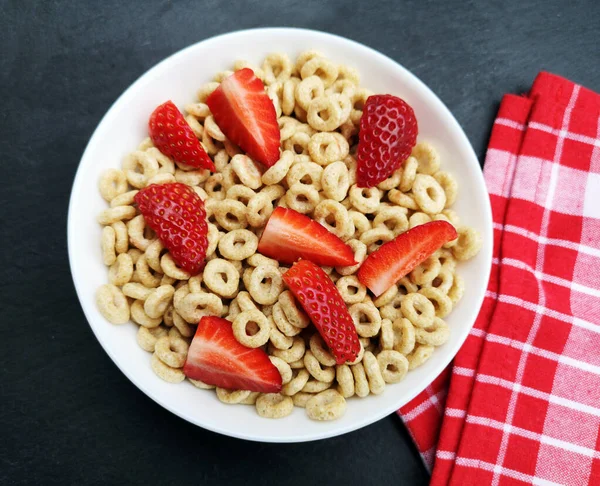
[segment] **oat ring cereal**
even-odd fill
[[[283,52],[271,53],[254,65],[239,59],[208,78],[188,98],[177,129],[188,130],[185,145],[208,156],[202,163],[182,151],[170,152],[147,124],[149,134],[98,178],[98,189],[107,206],[96,218],[102,229],[97,250],[107,270],[107,283],[96,291],[97,308],[109,323],[138,325],[136,342],[151,355],[150,366],[158,378],[170,383],[181,383],[195,356],[188,349],[202,337],[201,319],[223,319],[234,343],[262,356],[282,383],[267,394],[264,390],[227,389],[212,380],[187,380],[196,393],[214,393],[223,404],[253,405],[261,418],[280,418],[289,415],[295,406],[305,408],[306,415],[313,420],[333,420],[343,416],[347,402],[382,393],[424,362],[449,339],[451,330],[445,320],[465,293],[465,283],[460,274],[460,263],[475,256],[483,244],[478,231],[463,224],[453,206],[460,194],[456,177],[443,166],[447,155],[419,136],[408,158],[375,183],[358,186],[363,174],[359,131],[365,106],[374,93],[360,84],[359,71],[311,49],[293,59]],[[351,318],[358,341],[355,361],[338,364],[335,348],[331,349],[283,277],[295,261],[263,249],[265,228],[277,206],[297,211],[341,240],[357,264],[321,266]],[[377,249],[416,227],[432,221],[447,221],[459,234],[376,296],[361,279],[359,270]],[[187,198],[198,197],[207,216],[201,232],[193,226],[189,205],[161,206],[182,243],[188,231],[201,233],[186,248],[191,249],[202,239],[201,261],[191,267],[153,220],[161,215],[144,210],[145,194],[172,184]],[[223,120],[215,108],[213,92],[222,92],[232,76],[251,76],[266,106],[260,117],[247,112],[257,144],[254,150],[228,126],[237,116]],[[337,323],[328,301],[323,303],[323,315]],[[283,231],[276,232],[288,247],[293,245]],[[268,132],[263,130],[267,112],[271,115]]]

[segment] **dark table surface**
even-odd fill
[[[399,419],[393,415],[359,431],[325,441],[291,445],[257,444],[220,436],[191,425],[158,406],[127,380],[100,347],[86,322],[74,292],[67,260],[66,233],[67,206],[72,181],[85,145],[104,113],[124,89],[159,60],[190,44],[232,30],[265,26],[297,26],[327,31],[354,39],[385,53],[416,74],[442,98],[464,128],[482,162],[498,102],[505,92],[526,92],[538,70],[549,70],[600,91],[600,2],[551,0],[490,2],[484,1],[394,2],[260,0],[251,2],[209,1],[18,1],[0,0],[0,91],[2,95],[0,130],[3,175],[0,181],[0,222],[2,242],[0,292],[0,484],[251,484],[378,484],[411,485],[426,484],[429,478]]]

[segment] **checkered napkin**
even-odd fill
[[[428,467],[432,470],[432,485],[509,485],[527,484],[600,485],[600,95],[550,73],[539,73],[528,96],[505,95],[494,124],[484,170],[492,206],[494,223],[494,250],[492,271],[484,303],[471,333],[452,364],[425,391],[398,412],[407,425]]]

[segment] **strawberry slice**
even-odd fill
[[[263,254],[283,263],[291,264],[301,258],[309,260],[320,266],[350,266],[356,264],[353,250],[338,237],[317,222],[302,214],[292,209],[277,207],[269,219],[258,244],[258,251]]]
[[[149,121],[149,134],[152,141],[157,148],[165,155],[180,163],[194,167],[207,169],[214,172],[215,166],[191,128],[177,108],[171,101],[168,101],[157,107],[152,114]]]
[[[270,167],[279,160],[280,134],[275,108],[265,91],[263,84],[250,68],[244,68],[223,80],[218,88],[207,98],[206,102],[209,107],[218,126],[227,137],[241,148],[253,159]]]
[[[348,361],[354,361],[360,351],[360,344],[354,323],[338,290],[326,273],[318,266],[307,260],[300,260],[283,274],[283,279],[310,318],[336,359],[337,364],[342,364]]]
[[[428,258],[444,244],[458,237],[454,226],[445,221],[433,221],[415,227],[399,235],[395,239],[384,244],[377,250],[368,256],[359,269],[358,274],[359,281],[369,288],[377,296],[381,295],[399,280]]]
[[[203,200],[188,186],[181,183],[169,183],[165,184],[153,184],[142,189],[133,197],[147,224],[154,230],[177,264],[190,273],[196,274],[203,268],[208,244],[207,235],[208,229]]]
[[[360,122],[359,141],[357,151],[357,187],[372,187],[386,179],[410,156],[412,149],[415,145],[418,132],[417,121],[413,110],[403,99],[390,95],[373,95],[368,98],[364,106]]]
[[[278,393],[282,386],[282,379],[278,370],[271,362],[265,351],[259,348],[248,348],[237,341],[234,336],[231,323],[223,318],[212,316],[206,316],[201,318],[194,337],[189,349],[183,372],[189,378],[201,381],[205,383],[223,388],[237,390],[247,390],[264,393]]]

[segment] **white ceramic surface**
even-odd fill
[[[491,265],[492,243],[492,226],[490,205],[478,161],[462,129],[446,107],[420,80],[389,58],[365,46],[343,38],[320,32],[298,29],[278,28],[240,31],[205,40],[174,54],[145,73],[115,102],[96,129],[82,157],[72,190],[68,219],[68,246],[71,269],[77,293],[90,326],[106,352],[126,376],[147,395],[165,408],[192,423],[213,431],[243,439],[274,442],[300,442],[331,437],[363,427],[393,412],[423,390],[449,363],[465,339],[474,322],[483,299]],[[455,208],[463,222],[478,229],[483,234],[484,246],[478,257],[458,268],[466,283],[465,296],[447,319],[452,331],[450,340],[436,351],[427,363],[410,373],[401,383],[387,386],[383,395],[348,400],[347,413],[340,420],[322,423],[308,420],[303,409],[296,408],[291,416],[280,420],[270,420],[259,417],[252,406],[233,406],[220,403],[213,392],[197,389],[187,382],[175,385],[161,381],[150,369],[150,355],[136,344],[136,326],[132,324],[117,326],[108,323],[96,309],[94,296],[97,288],[106,282],[107,270],[101,260],[100,241],[101,228],[95,217],[106,206],[97,189],[100,172],[111,167],[120,167],[121,161],[147,134],[147,120],[154,107],[170,98],[181,108],[194,100],[196,89],[219,71],[230,68],[235,59],[245,59],[258,65],[269,51],[283,51],[293,57],[301,51],[312,48],[320,50],[334,61],[359,68],[363,85],[377,93],[389,93],[402,97],[414,108],[419,124],[419,139],[432,142],[441,153],[444,170],[450,170],[459,180],[460,192]]]

